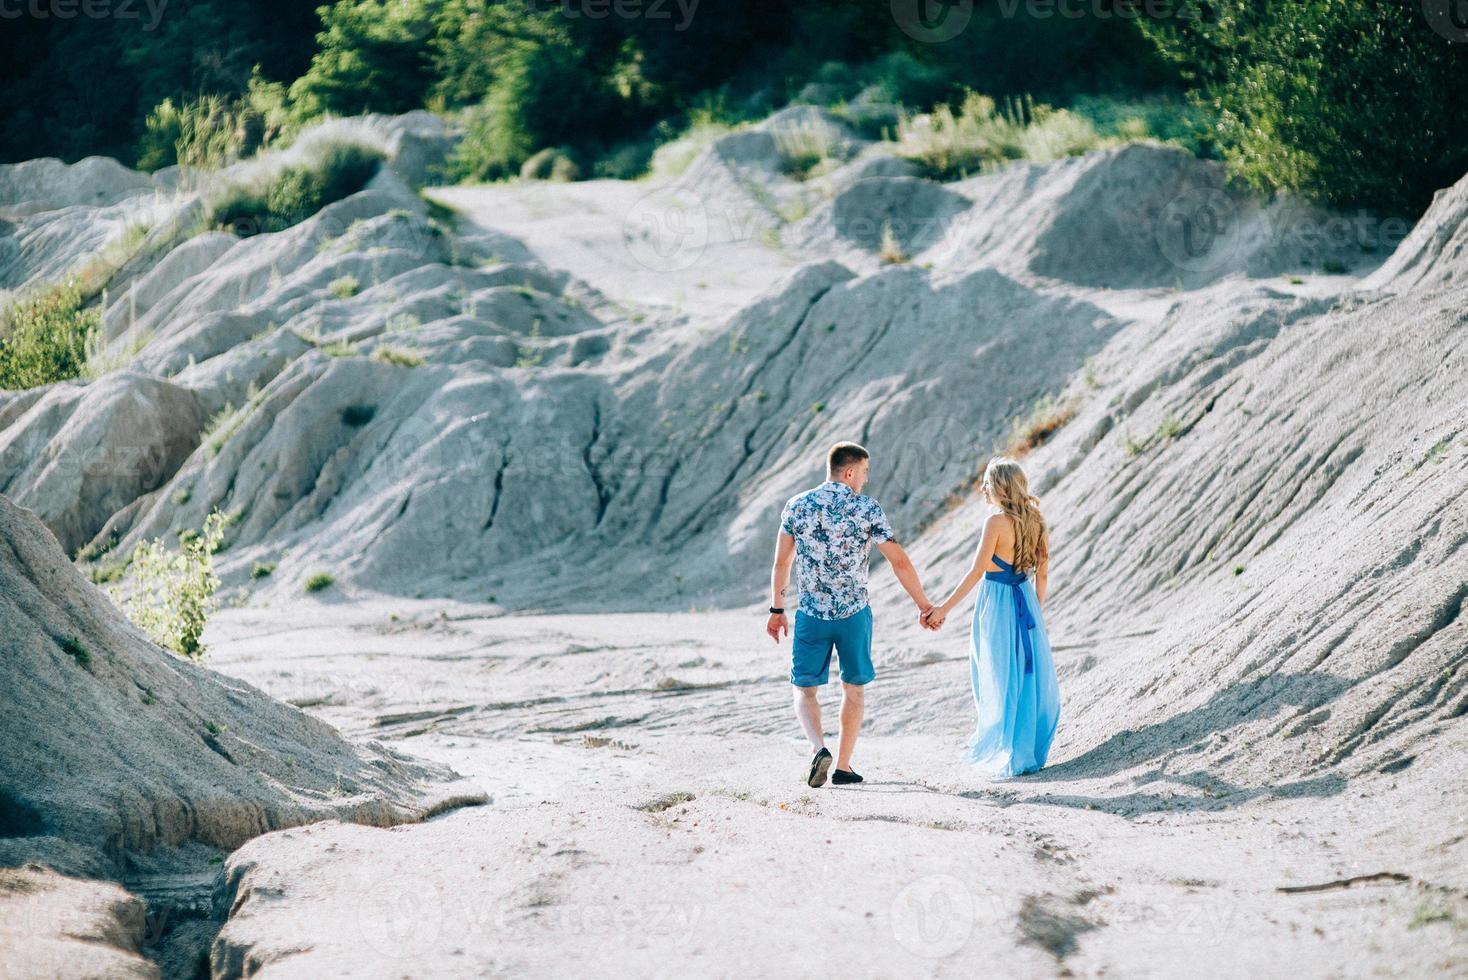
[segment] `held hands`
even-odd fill
[[[766,626],[766,632],[777,645],[780,641],[782,632],[787,635],[791,632],[790,622],[786,614],[770,614]]]
[[[919,622],[924,628],[935,631],[941,628],[946,620],[947,610],[944,606],[927,605],[926,607],[920,607],[920,613]]]

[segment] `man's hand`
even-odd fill
[[[946,615],[940,607],[930,607],[922,612],[920,616],[920,622],[925,628],[936,631],[942,627],[946,619]]]
[[[790,622],[786,613],[770,614],[767,621],[766,632],[777,645],[780,641],[782,632],[787,635],[790,633]]]

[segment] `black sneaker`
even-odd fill
[[[841,785],[858,784],[863,782],[863,778],[858,774],[852,771],[837,769],[831,775],[831,780],[833,785]]]
[[[807,782],[810,787],[820,787],[826,782],[828,773],[834,759],[829,750],[823,747],[815,755],[812,760]]]

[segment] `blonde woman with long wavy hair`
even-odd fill
[[[949,613],[982,581],[972,623],[970,668],[978,722],[969,746],[969,760],[996,778],[1036,771],[1044,766],[1060,715],[1058,685],[1041,609],[1048,586],[1049,538],[1045,520],[1020,463],[1007,457],[996,457],[987,464],[981,488],[990,509],[969,572],[948,598],[923,616],[924,626],[939,628]]]

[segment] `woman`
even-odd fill
[[[969,573],[947,599],[926,614],[924,624],[935,629],[982,579],[972,624],[971,677],[979,722],[970,743],[968,759],[996,778],[1036,771],[1044,766],[1059,717],[1058,685],[1041,610],[1048,583],[1048,532],[1036,497],[1029,494],[1027,478],[1016,460],[998,456],[987,465],[981,489],[991,509]]]

